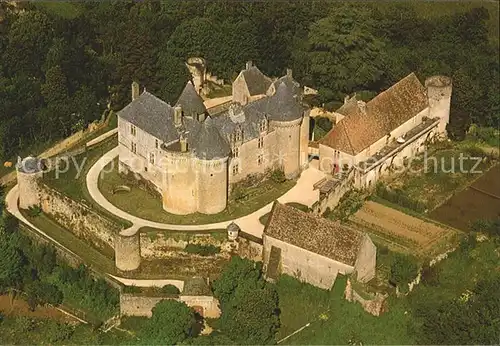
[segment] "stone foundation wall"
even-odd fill
[[[199,307],[202,309],[204,317],[212,318],[216,318],[220,317],[219,301],[212,296],[184,296],[182,295],[178,297],[167,296],[161,297],[150,297],[137,294],[129,294],[121,293],[120,298],[120,316],[139,316],[152,317],[152,310],[156,304],[165,299],[174,299],[185,303],[192,308]]]
[[[387,294],[383,295],[379,293],[375,294],[372,299],[365,299],[358,293],[353,289],[350,279],[348,279],[347,284],[345,290],[345,299],[350,302],[359,302],[365,311],[375,316],[380,316],[385,310],[386,304],[386,300],[388,296]]]
[[[41,182],[38,183],[42,210],[57,222],[80,238],[85,240],[97,248],[102,249],[108,247],[114,248],[114,235],[120,231],[120,226],[114,222],[97,213],[91,208],[64,195],[58,191],[49,187]]]
[[[209,233],[196,234],[187,232],[183,234],[181,233],[174,233],[166,231],[167,232],[145,233],[140,233],[140,249],[142,258],[152,259],[165,258],[171,257],[165,254],[168,251],[176,251],[184,249],[189,244],[199,244],[219,246],[223,248],[227,242],[227,238],[221,239],[217,239]]]

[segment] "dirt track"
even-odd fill
[[[354,216],[351,220],[369,232],[375,234],[383,239],[397,244],[408,249],[413,249],[419,251],[427,251],[436,243],[444,238],[449,236],[453,231],[440,227],[434,223],[428,222],[375,202],[367,201],[363,206]]]

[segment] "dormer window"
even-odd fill
[[[259,124],[259,128],[260,132],[265,132],[267,128],[267,123],[266,119],[262,119],[260,123]]]
[[[235,131],[234,136],[235,134],[235,141],[237,142],[242,141],[243,136],[243,132],[241,128],[238,127]]]

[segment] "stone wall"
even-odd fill
[[[388,296],[388,294],[383,295],[379,293],[377,293],[370,299],[363,298],[360,294],[353,289],[350,279],[348,279],[345,290],[345,299],[350,302],[359,302],[365,311],[375,316],[378,316],[385,311],[386,304],[386,300]]]
[[[376,247],[368,235],[364,234],[362,242],[355,265],[355,270],[357,274],[357,280],[361,282],[367,282],[375,277],[376,265]]]
[[[320,194],[318,201],[313,204],[311,208],[314,214],[321,215],[328,209],[332,210],[336,207],[343,195],[351,189],[354,181],[355,174],[355,170],[351,168],[346,174],[338,177],[338,184],[328,193]]]
[[[140,247],[141,257],[147,259],[170,258],[168,251],[182,250],[189,244],[199,244],[219,246],[223,248],[227,242],[226,238],[215,238],[209,233],[197,233],[193,232],[179,233],[166,231],[164,232],[144,233],[140,233]],[[227,236],[226,232],[223,236]]]
[[[353,272],[354,267],[333,260],[328,258],[268,236],[264,234],[264,245],[263,258],[264,266],[266,267],[270,257],[271,247],[274,246],[281,249],[281,269],[280,273],[287,274],[296,278],[301,281],[306,282],[318,287],[325,289],[330,289],[334,284],[337,274],[349,274]]]
[[[253,241],[249,239],[244,238],[240,236],[237,240],[238,248],[238,255],[243,258],[247,258],[254,261],[262,261],[263,259],[262,254],[263,256],[263,245]]]
[[[262,136],[263,140],[263,148],[258,147],[259,140],[256,138],[246,142],[239,146],[239,157],[230,159],[229,172],[229,180],[230,185],[243,180],[253,174],[260,174],[265,173],[267,169],[276,167],[277,146],[276,131],[270,129]],[[233,174],[233,165],[238,165],[239,169],[238,173]],[[263,161],[259,162],[259,155],[262,155]]]
[[[201,307],[203,312],[203,317],[216,318],[220,317],[219,301],[212,296],[184,296],[182,295],[178,297],[167,296],[161,297],[154,297],[144,296],[137,294],[131,294],[121,293],[120,298],[120,316],[139,316],[152,317],[152,310],[155,305],[161,301],[167,299],[173,299],[184,302],[187,305],[193,308],[197,307]]]
[[[114,235],[118,233],[121,227],[113,221],[97,213],[91,208],[64,195],[58,191],[49,187],[40,181],[39,186],[41,205],[42,211],[50,216],[57,222],[80,238],[85,240],[97,248],[102,249],[108,247],[113,248],[114,244]]]

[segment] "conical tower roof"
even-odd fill
[[[192,83],[188,82],[182,92],[178,100],[177,101],[176,106],[181,106],[183,111],[185,115],[195,117],[198,115],[205,113],[206,109],[204,105],[203,100],[200,96],[196,91]]]
[[[211,118],[207,117],[200,128],[195,137],[196,139],[192,146],[195,154],[199,159],[209,160],[228,157],[230,153],[230,148],[228,144],[220,134],[217,128],[215,127]]]
[[[285,83],[281,82],[278,86],[275,94],[269,98],[267,108],[267,112],[271,120],[280,121],[292,121],[301,118],[303,114],[303,108],[296,100],[293,95],[293,91],[289,89]]]

